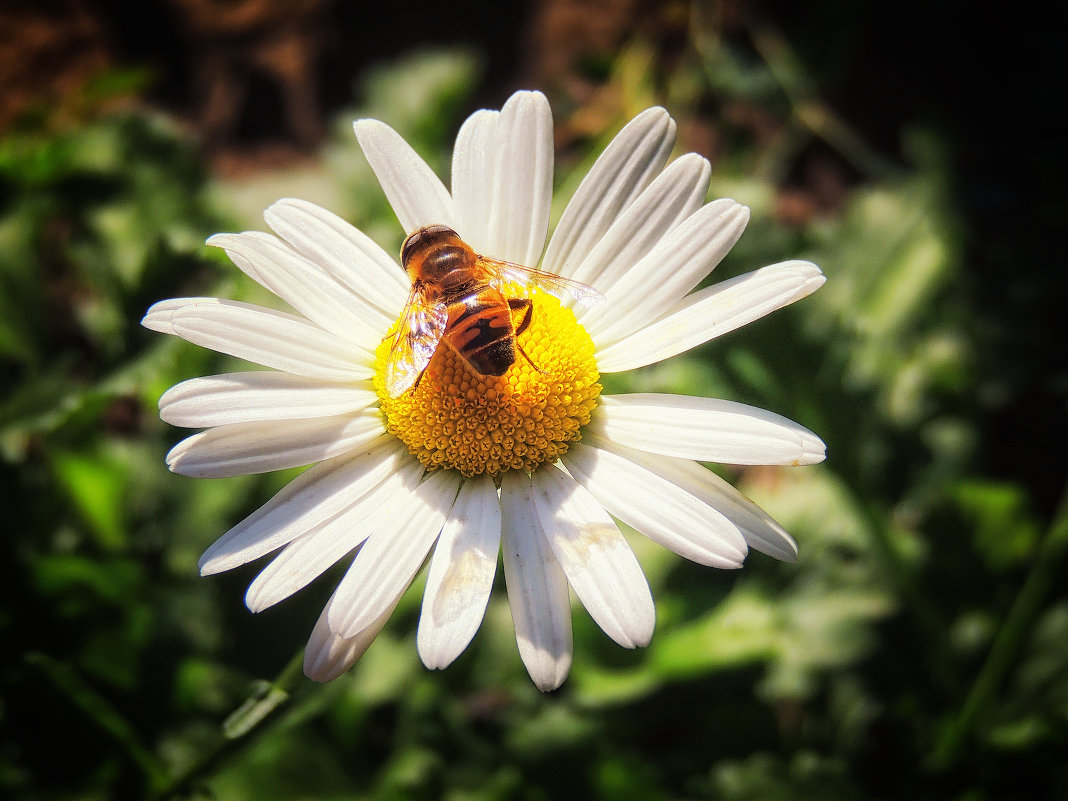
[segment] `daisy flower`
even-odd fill
[[[776,414],[732,401],[663,394],[601,395],[600,375],[639,368],[681,353],[814,292],[825,280],[818,267],[803,261],[783,262],[694,291],[743,233],[749,210],[728,198],[705,203],[711,166],[696,153],[670,160],[676,125],[663,108],[649,108],[625,126],[593,165],[547,241],[554,158],[551,109],[542,93],[518,92],[498,111],[478,110],[460,127],[453,155],[451,192],[395,131],[375,119],[355,122],[356,136],[406,234],[430,225],[449,226],[478,255],[541,269],[596,288],[605,301],[588,307],[520,283],[502,289],[532,309],[518,340],[523,355],[500,376],[480,375],[446,342],[439,343],[415,386],[392,398],[383,376],[412,285],[397,261],[360,231],[318,206],[292,198],[276,202],[264,215],[275,235],[253,232],[212,236],[240,269],[291,306],[294,314],[224,299],[186,298],[161,301],[148,310],[143,325],[270,369],[190,379],[175,386],[160,398],[161,418],[172,425],[207,429],[182,441],[166,456],[171,471],[194,477],[223,477],[313,465],[209,548],[200,561],[201,574],[215,574],[275,553],[247,591],[247,607],[259,612],[298,591],[341,559],[352,561],[311,633],[303,664],[308,677],[325,682],[345,672],[374,640],[429,555],[429,565],[417,634],[418,651],[427,668],[445,668],[467,646],[484,617],[500,553],[520,656],[536,686],[549,691],[564,682],[572,660],[570,588],[607,636],[628,649],[649,643],[656,615],[648,583],[616,520],[695,563],[737,569],[751,547],[779,559],[794,559],[797,546],[780,524],[700,462],[797,466],[822,461],[825,446],[811,431]]]

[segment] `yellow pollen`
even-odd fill
[[[496,476],[510,469],[532,471],[542,464],[557,461],[580,436],[580,428],[588,423],[601,391],[592,340],[570,310],[550,295],[534,292],[530,325],[517,339],[537,369],[517,351],[516,360],[501,377],[479,374],[447,344],[441,342],[417,386],[396,398],[389,398],[384,385],[384,367],[394,338],[388,335],[377,348],[375,384],[388,430],[406,444],[410,452],[431,470],[439,468],[458,469],[465,477],[486,473]],[[523,312],[515,312],[517,323]]]

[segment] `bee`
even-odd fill
[[[536,288],[560,298],[570,295],[587,306],[604,300],[602,293],[584,284],[554,274],[477,254],[452,229],[440,224],[419,229],[406,238],[401,250],[402,265],[413,284],[387,360],[385,378],[387,393],[394,398],[417,385],[441,342],[452,348],[475,373],[490,376],[502,376],[516,360],[517,352],[538,370],[517,339],[530,325],[533,308],[531,299],[506,297],[509,284]]]

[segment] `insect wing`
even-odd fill
[[[514,263],[478,256],[481,266],[495,276],[491,282],[497,289],[503,289],[505,284],[515,283],[537,288],[562,300],[573,298],[582,305],[588,308],[605,301],[604,295],[592,286],[548,272]]]
[[[428,365],[443,335],[448,317],[446,304],[426,304],[418,288],[413,288],[387,360],[386,371],[386,388],[390,398],[398,397],[413,385]]]

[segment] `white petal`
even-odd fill
[[[569,583],[595,622],[618,644],[627,648],[648,645],[655,623],[655,609],[649,586],[632,551],[610,516],[588,491],[556,467],[548,467],[533,474],[538,523]]]
[[[396,131],[380,121],[366,119],[355,121],[354,127],[358,141],[398,219],[407,234],[427,225],[440,224],[455,227],[452,200],[446,188],[430,168]]]
[[[202,576],[229,570],[258,558],[321,526],[357,501],[389,475],[398,471],[402,465],[413,461],[402,444],[393,435],[383,434],[362,449],[311,467],[288,484],[269,501],[231,529],[205,551],[198,563]]]
[[[391,325],[400,311],[410,289],[408,280],[398,262],[366,235],[337,216],[311,203],[296,199],[282,199],[273,204],[263,215],[267,223],[296,250],[323,267],[375,310],[367,312],[366,322],[377,329]]]
[[[667,481],[632,454],[648,455],[587,434],[581,443],[573,443],[563,460],[567,469],[612,515],[655,542],[695,563],[726,569],[740,568],[748,549],[737,525],[708,504]]]
[[[422,660],[429,669],[445,668],[464,650],[481,624],[490,595],[500,550],[501,526],[500,502],[493,480],[484,475],[464,482],[448,520],[439,537],[429,569],[417,634],[417,647]]]
[[[327,621],[329,602],[319,618],[310,637],[304,656],[303,669],[307,677],[318,682],[328,682],[344,674],[364,653],[381,631],[396,607],[396,602],[377,619],[352,637],[342,637],[332,632]]]
[[[719,199],[702,207],[679,225],[653,248],[644,258],[607,287],[598,287],[608,297],[608,303],[586,313],[581,321],[599,347],[603,348],[656,320],[701,282],[730,250],[741,235],[749,219],[749,210],[730,199]]]
[[[492,203],[485,255],[529,266],[537,265],[544,248],[551,202],[554,153],[552,116],[547,99],[539,92],[525,92],[514,93],[505,104],[496,123],[496,152],[489,155],[495,159],[493,172]]]
[[[601,447],[612,451],[668,481],[717,510],[739,529],[749,547],[780,560],[791,562],[797,558],[797,545],[783,527],[756,504],[720,476],[694,461],[659,455],[631,449],[591,437]]]
[[[674,144],[676,129],[675,123],[664,109],[657,107],[646,110],[629,122],[611,142],[597,160],[569,202],[551,238],[542,265],[545,270],[570,277],[608,230],[615,219],[627,209],[639,194],[663,168]]]
[[[508,471],[503,475],[501,491],[503,563],[509,600],[520,655],[531,678],[540,690],[549,691],[558,688],[567,676],[571,665],[573,649],[569,591],[566,579],[537,523],[533,485],[530,477],[519,471]]]
[[[432,474],[410,492],[396,496],[393,503],[383,507],[380,526],[364,545],[341,581],[328,609],[328,621],[332,630],[344,637],[353,636],[373,622],[403,594],[421,565],[447,519],[458,490],[459,476],[453,471],[441,470]]]
[[[356,412],[375,403],[378,397],[369,381],[346,384],[325,383],[276,371],[232,373],[191,379],[173,386],[159,400],[160,418],[172,425],[195,428],[210,427],[242,422],[323,417]]]
[[[261,423],[241,423],[209,429],[182,440],[167,455],[167,467],[180,475],[198,478],[221,478],[227,476],[241,476],[306,465],[346,453],[371,441],[382,433],[382,420],[376,411],[351,415],[346,414],[309,420],[273,420]]]
[[[623,450],[588,434],[583,440],[591,444],[573,443],[563,460],[571,475],[596,498],[608,512],[642,534],[686,558],[701,564],[727,569],[740,567],[747,553],[746,543],[738,527],[716,509],[616,451]]]
[[[368,359],[387,329],[366,322],[368,307],[361,299],[314,262],[307,259],[270,234],[252,231],[241,234],[218,234],[208,239],[208,244],[225,250],[235,265],[256,281],[279,297],[312,322],[364,351]]]
[[[683,458],[732,464],[811,464],[825,459],[825,447],[820,439],[806,428],[777,414],[747,405],[719,399],[657,394],[603,396],[589,424],[591,433],[632,448]]]
[[[495,162],[497,151],[497,123],[501,112],[483,109],[474,113],[465,121],[457,135],[453,153],[451,185],[457,231],[461,238],[478,253],[489,253],[494,244],[489,237],[490,221],[492,211]]]
[[[172,318],[175,311],[191,306],[221,305],[223,300],[212,297],[191,297],[187,298],[175,298],[159,301],[150,307],[140,323],[148,329],[167,334],[177,336],[172,324]]]
[[[157,310],[158,304],[151,309],[146,317],[157,330],[165,330],[200,346],[279,370],[324,381],[350,382],[368,378],[373,374],[371,366],[353,346],[299,317],[249,304],[229,300],[189,298],[168,301],[169,307]]]
[[[251,611],[258,612],[288,597],[308,584],[366,540],[381,523],[384,509],[404,500],[397,496],[409,494],[412,484],[422,472],[422,466],[412,458],[397,472],[393,473],[347,508],[324,523],[293,541],[267,565],[250,586],[246,594],[246,603]]]
[[[694,292],[682,300],[661,319],[597,353],[597,367],[603,373],[626,371],[664,360],[749,323],[810,294],[824,284],[825,278],[817,266],[805,261],[790,261],[760,269]]]
[[[592,248],[582,263],[575,268],[574,278],[595,287],[612,299],[612,287],[626,275],[670,233],[700,209],[707,193],[711,166],[707,160],[696,154],[687,154],[676,160],[649,184],[628,208],[617,216],[608,231]]]

